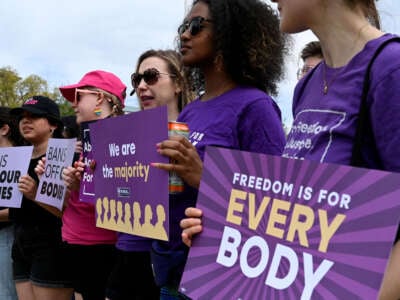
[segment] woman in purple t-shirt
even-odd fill
[[[272,0],[277,3],[281,18],[280,27],[283,32],[296,33],[311,29],[320,41],[325,60],[301,80],[296,87],[293,102],[294,123],[288,137],[283,156],[287,157],[350,165],[356,130],[364,80],[368,65],[380,45],[396,37],[379,31],[379,19],[374,0],[347,0],[333,1],[317,0],[313,1],[305,0],[294,1]],[[370,80],[366,102],[369,118],[367,123],[368,133],[364,134],[361,150],[363,166],[398,172],[400,171],[400,114],[400,87],[398,83],[400,78],[400,43],[393,41],[385,46],[373,63],[370,73]],[[400,243],[396,242],[390,258],[381,289],[380,299],[400,299]],[[184,243],[190,244],[191,236],[201,231],[201,211],[192,208],[187,211],[188,218],[182,221]]]
[[[202,171],[202,161],[205,149],[209,145],[275,155],[281,155],[285,140],[280,115],[280,110],[270,95],[276,95],[276,84],[282,78],[285,47],[285,36],[279,32],[279,21],[276,14],[271,7],[259,0],[226,0],[220,1],[196,0],[178,30],[183,64],[191,69],[201,91],[200,96],[183,109],[176,121],[187,123],[190,131],[189,141],[182,137],[172,137],[168,140],[160,142],[157,146],[159,153],[173,159],[174,164],[164,164],[154,163],[153,166],[170,171],[175,171],[185,182],[184,192],[172,195],[170,199],[170,236],[169,242],[154,241],[152,251],[152,259],[157,283],[162,287],[162,296],[177,297],[177,289],[186,259],[187,249],[182,243],[179,222],[184,216],[184,209],[195,204]]]

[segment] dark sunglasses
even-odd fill
[[[192,37],[198,34],[204,27],[203,22],[212,22],[212,20],[204,18],[205,17],[202,17],[198,16],[193,18],[189,21],[186,21],[178,27],[178,33],[180,37],[185,31],[189,30],[189,31]]]
[[[141,73],[136,73],[136,72],[131,75],[131,83],[133,87],[133,90],[130,95],[134,94],[139,85],[142,80],[143,79],[147,85],[152,85],[156,84],[161,74],[162,75],[167,75],[171,77],[175,77],[175,74],[163,73],[159,71],[155,68],[150,68]]]

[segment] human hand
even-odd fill
[[[198,189],[199,187],[202,173],[203,165],[195,147],[183,136],[171,136],[169,139],[157,144],[157,152],[170,158],[170,163],[151,163],[152,166],[169,171],[173,171],[189,185]]]
[[[43,157],[38,161],[37,165],[34,170],[36,174],[37,174],[39,178],[44,174],[45,170],[46,157]]]
[[[35,200],[36,195],[37,191],[37,185],[35,181],[31,176],[27,175],[24,175],[19,178],[18,187],[19,189],[27,199],[34,200]]]
[[[74,166],[70,166],[63,169],[62,177],[64,181],[64,183],[68,190],[79,190],[82,177],[82,173],[84,170],[85,165],[84,164],[81,160],[74,162]]]
[[[192,243],[192,240],[193,236],[201,232],[202,230],[202,212],[199,208],[190,207],[185,210],[185,215],[189,218],[182,219],[180,223],[180,225],[183,230],[181,235],[183,243],[190,247]]]
[[[77,141],[75,145],[75,153],[82,153],[83,151],[83,146],[82,141]]]

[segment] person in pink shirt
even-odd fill
[[[63,214],[62,237],[66,244],[68,259],[74,275],[74,286],[77,300],[81,295],[82,299],[96,300],[105,298],[105,288],[108,277],[115,260],[115,252],[116,232],[96,227],[95,212],[95,206],[79,200],[79,190],[81,175],[84,165],[82,158],[72,166],[66,169],[63,174],[67,187],[71,190],[71,194]],[[126,87],[118,77],[106,71],[97,70],[89,72],[76,84],[60,87],[60,91],[65,98],[72,103],[76,116],[77,123],[93,121],[123,114],[123,110],[126,93]]]

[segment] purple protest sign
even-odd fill
[[[168,162],[168,158],[162,156],[157,152],[156,144],[168,138],[168,124],[166,106],[149,110],[137,112],[115,118],[104,119],[89,125],[91,133],[93,158],[96,164],[93,176],[96,202],[96,226],[144,237],[164,240],[168,240],[169,224],[168,213],[169,209],[168,172],[149,166],[153,162]]]
[[[376,299],[399,221],[400,211],[400,174],[329,164],[325,164],[210,147],[206,151],[202,180],[196,205],[203,210],[203,232],[194,239],[181,283],[180,290],[194,299]]]
[[[80,126],[82,141],[83,150],[82,153],[82,159],[84,163],[84,170],[82,175],[82,179],[80,185],[79,197],[80,201],[81,201],[93,204],[95,203],[95,191],[93,179],[93,171],[90,166],[93,160],[92,147],[89,125],[97,121],[91,121],[89,122],[81,122]]]
[[[21,207],[22,195],[18,188],[18,184],[19,178],[27,173],[32,154],[33,146],[21,146],[19,147],[0,147],[0,207],[12,207],[17,208]]]

